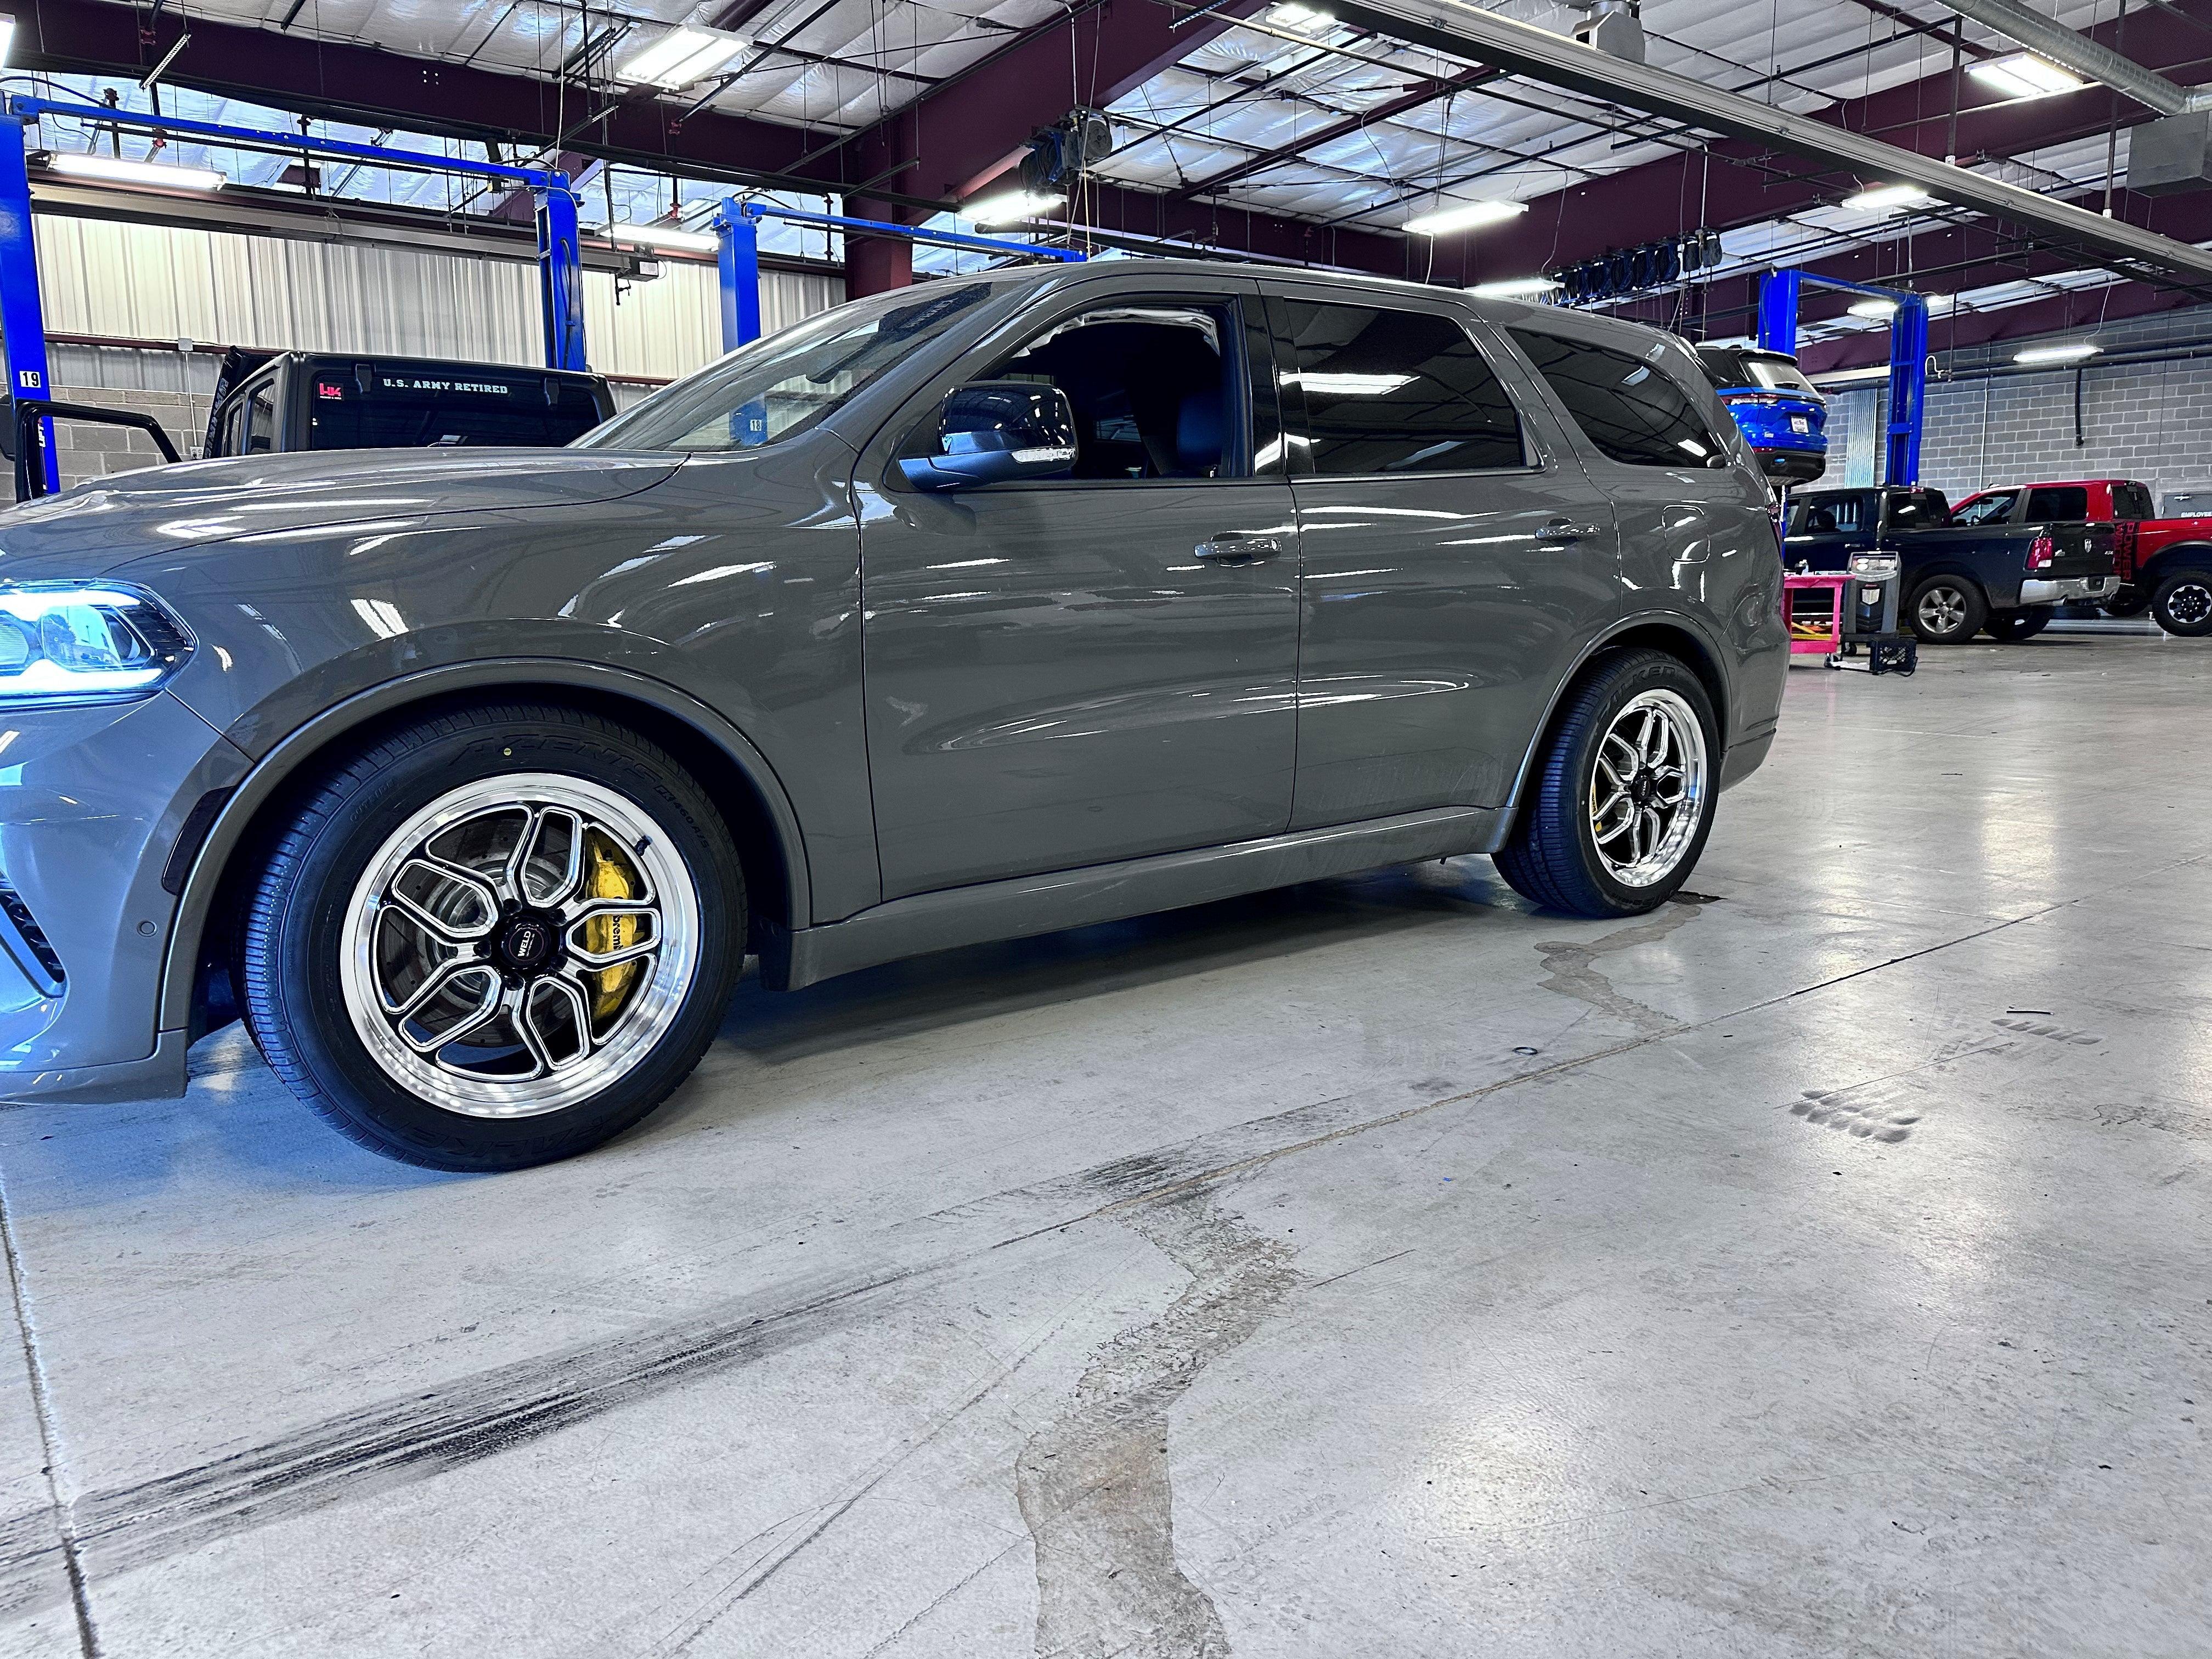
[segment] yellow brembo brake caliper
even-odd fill
[[[605,839],[594,831],[586,842],[583,885],[587,899],[636,899],[641,893],[630,866]],[[644,925],[636,915],[605,915],[590,918],[584,925],[582,939],[585,948],[599,955],[620,950],[639,941]],[[640,959],[596,970],[598,988],[592,1012],[595,1024],[605,1022],[621,1008],[644,964]]]

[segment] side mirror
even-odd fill
[[[915,488],[933,491],[955,490],[1021,478],[1041,478],[1066,474],[1078,459],[1079,445],[1074,410],[1066,393],[1057,387],[1022,381],[978,381],[956,388],[942,406],[936,454],[899,460],[901,473]]]

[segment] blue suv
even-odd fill
[[[1789,354],[1745,346],[1700,344],[1695,349],[1707,376],[1769,478],[1794,485],[1809,483],[1823,476],[1826,465],[1826,403]]]

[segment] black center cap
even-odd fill
[[[538,918],[525,915],[517,917],[508,923],[499,941],[500,953],[514,969],[526,972],[532,971],[544,965],[553,954],[556,936],[550,926]]]
[[[1638,807],[1650,805],[1656,793],[1656,779],[1649,769],[1638,772],[1632,779],[1628,792],[1632,802]]]

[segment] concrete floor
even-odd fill
[[[1797,670],[1775,760],[1728,799],[1692,896],[1632,926],[1532,915],[1480,859],[1428,866],[884,969],[783,998],[745,989],[701,1074],[642,1131],[569,1165],[486,1180],[413,1172],[360,1154],[295,1107],[234,1033],[204,1045],[185,1102],[0,1112],[0,1182],[24,1358],[0,1382],[0,1651],[9,1655],[1086,1656],[2185,1656],[2212,1649],[2212,1248],[2211,647],[2129,629],[1929,653],[1911,681]]]

